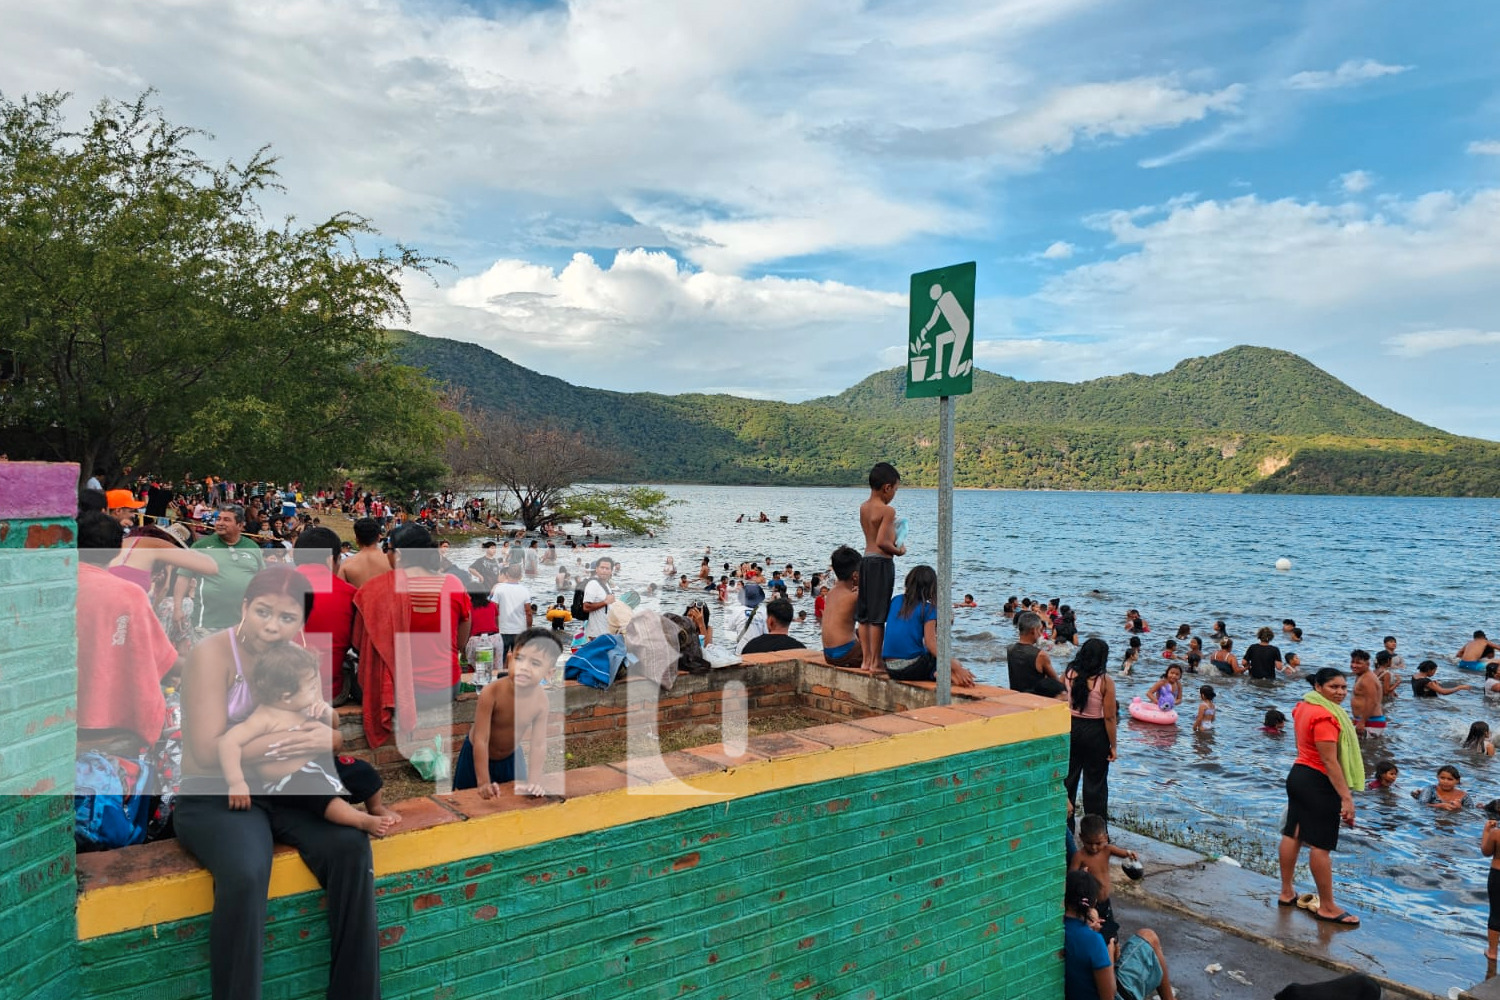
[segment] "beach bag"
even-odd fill
[[[627,654],[625,641],[621,636],[611,634],[596,637],[583,645],[567,659],[564,672],[565,679],[575,680],[584,685],[601,689],[609,688],[626,662]]]
[[[142,843],[146,838],[152,803],[150,792],[153,769],[143,756],[133,761],[94,749],[79,754],[75,761],[75,841],[79,851],[99,851]]]

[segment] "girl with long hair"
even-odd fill
[[[1107,817],[1109,763],[1116,759],[1117,706],[1115,684],[1106,672],[1109,651],[1108,644],[1095,636],[1081,646],[1064,676],[1072,718],[1069,764],[1065,787],[1070,803],[1076,799],[1081,779],[1084,813]]]

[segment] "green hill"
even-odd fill
[[[1024,382],[983,371],[976,373],[975,393],[969,398],[966,418],[994,423],[1074,427],[1166,427],[1203,430],[1225,430],[1285,435],[1334,435],[1358,437],[1413,438],[1444,434],[1377,404],[1294,353],[1242,345],[1212,356],[1188,359],[1161,375],[1123,374],[1080,383]],[[902,370],[878,372],[840,395],[812,401],[858,417],[895,417],[905,405]]]
[[[1500,444],[1450,435],[1384,408],[1300,357],[1287,352],[1243,346],[1208,357],[1188,359],[1162,375],[1121,375],[1081,383],[1027,382],[977,371],[974,393],[957,402],[956,481],[962,486],[1030,488],[1339,493],[1500,496]],[[574,428],[622,457],[626,478],[647,482],[706,482],[730,484],[850,485],[862,482],[871,463],[892,461],[916,485],[936,482],[937,402],[905,400],[902,369],[878,372],[840,394],[797,404],[698,394],[623,393],[582,387],[530,371],[476,345],[401,332],[397,338],[402,359],[465,391],[476,404]]]

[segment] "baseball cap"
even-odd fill
[[[131,491],[127,489],[113,489],[106,492],[106,499],[107,509],[119,509],[123,508],[136,509],[144,508],[147,502],[143,500],[137,500]]]

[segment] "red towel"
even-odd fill
[[[398,570],[374,578],[358,589],[353,602],[356,610],[352,639],[359,652],[359,679],[363,695],[362,712],[366,739],[371,747],[381,746],[392,737],[399,717],[406,733],[415,727],[416,716],[415,694],[410,670],[397,671],[396,664],[400,662],[398,647],[406,636],[405,623],[410,617],[410,600],[404,588],[397,590]]]
[[[176,661],[177,653],[151,608],[149,597],[140,587],[120,579],[99,567],[80,563],[77,608],[78,663],[79,680],[77,724],[80,729],[122,729],[137,734],[144,744],[154,744],[162,732],[166,709],[160,682]]]

